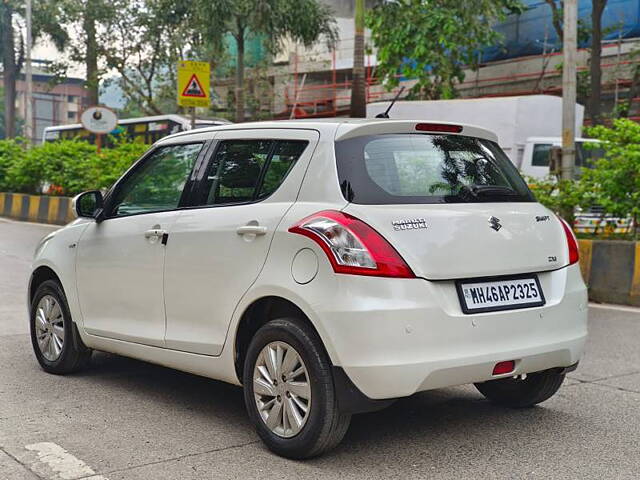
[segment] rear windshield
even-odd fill
[[[359,137],[336,142],[336,153],[338,174],[343,195],[348,201],[359,204],[459,203],[496,202],[530,202],[535,201],[528,187],[506,155],[494,142],[476,138],[456,135],[407,134],[385,134]]]

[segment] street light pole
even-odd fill
[[[25,68],[26,83],[25,106],[25,136],[27,140],[27,145],[31,145],[33,141],[33,98],[32,69],[31,53],[32,49],[32,0],[26,0],[26,45]]]
[[[563,35],[563,67],[562,90],[562,153],[561,180],[570,180],[574,178],[575,162],[575,116],[576,94],[576,66],[577,44],[577,0],[564,0]]]

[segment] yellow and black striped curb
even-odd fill
[[[640,242],[605,240],[581,240],[579,241],[580,257],[580,265],[584,279],[589,288],[589,299],[598,302],[623,304],[640,306]]]
[[[71,199],[67,197],[30,195],[26,194],[8,193],[0,193],[0,216],[6,217],[18,220],[62,225],[66,224],[73,219],[71,208]]]

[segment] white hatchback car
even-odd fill
[[[491,401],[513,407],[528,407],[550,398],[579,360],[587,337],[587,295],[578,264],[578,247],[570,228],[536,200],[499,146],[495,134],[473,126],[409,121],[332,119],[328,121],[293,121],[239,124],[181,133],[159,140],[103,197],[97,190],[79,195],[73,204],[79,219],[43,239],[37,248],[28,293],[33,348],[40,364],[47,372],[64,374],[85,366],[93,349],[115,353],[244,386],[246,407],[260,437],[275,452],[294,459],[315,456],[337,445],[347,430],[351,414],[383,408],[400,397],[435,388],[472,383]]]

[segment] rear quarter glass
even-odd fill
[[[496,143],[483,139],[459,135],[435,134],[383,134],[357,137],[336,142],[335,148],[340,186],[345,199],[356,204],[422,204],[445,203],[513,202],[534,202],[535,198],[513,164]]]

